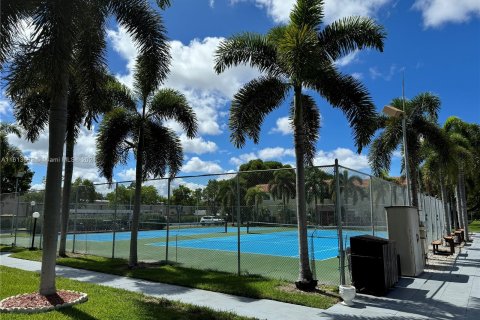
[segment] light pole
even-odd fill
[[[29,249],[30,250],[35,250],[34,244],[35,238],[36,228],[37,220],[40,216],[40,213],[38,212],[34,212],[33,211],[32,216],[34,220],[32,235],[32,239],[31,246]]]
[[[407,206],[411,205],[410,193],[411,195],[410,186],[410,174],[408,156],[407,140],[406,125],[406,112],[388,105],[383,108],[383,113],[393,118],[402,118],[402,129],[404,158],[406,178],[407,193],[406,202]]]
[[[16,199],[17,197],[16,212],[14,222],[15,227],[14,232],[14,240],[12,244],[12,246],[16,246],[17,228],[18,213],[19,207],[19,200],[18,189],[19,179],[20,179],[24,176],[25,172],[21,171],[20,171],[15,174],[16,182],[15,189]]]

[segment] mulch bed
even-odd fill
[[[32,313],[43,312],[66,307],[81,303],[87,301],[87,294],[79,292],[67,290],[58,290],[56,294],[45,296],[38,293],[39,292],[18,295],[6,298],[0,301],[0,312],[27,313]]]

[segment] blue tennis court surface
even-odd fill
[[[172,228],[169,230],[170,236],[174,236],[176,234],[180,234],[186,236],[191,236],[205,234],[217,234],[224,233],[224,226],[216,226],[212,227],[186,228],[180,229]],[[81,233],[75,234],[76,241],[110,242],[113,241],[113,232],[106,232],[104,233]],[[138,231],[138,239],[145,239],[162,238],[166,237],[167,233],[166,229],[162,230]],[[130,231],[125,231],[121,232],[116,232],[115,239],[118,240],[130,240]],[[73,240],[74,235],[70,233],[67,237],[67,240]],[[237,229],[231,229],[232,231]]]
[[[240,242],[241,246],[241,252],[246,253],[277,256],[285,257],[298,258],[298,240],[296,231],[286,231],[284,232],[278,232],[262,234],[242,234]],[[336,230],[317,230],[313,236],[310,231],[308,240],[310,256],[318,260],[323,260],[333,258],[338,255],[338,240]],[[224,237],[181,240],[175,241],[174,239],[170,240],[175,242],[170,246],[175,245],[181,248],[185,248],[236,252],[238,247],[237,241],[237,235]],[[349,246],[349,241],[350,237],[366,234],[365,232],[357,231],[350,231],[346,230],[343,234],[346,246]],[[165,242],[160,242],[149,244],[155,246],[166,246]]]
[[[245,253],[285,257],[298,258],[298,239],[296,230],[292,230],[277,232],[267,232],[260,228],[257,230],[251,228],[249,234],[246,233],[247,229],[242,226],[240,244],[241,252]],[[208,250],[232,252],[237,252],[238,245],[237,243],[238,239],[236,234],[232,235],[232,232],[236,232],[237,228],[229,228],[229,234],[223,233],[224,236],[221,236],[224,227],[200,227],[197,228],[170,229],[170,238],[169,245],[173,247],[203,250]],[[338,253],[338,238],[336,229],[318,229],[314,231],[309,229],[308,232],[308,242],[310,255],[317,260],[323,260],[337,257]],[[101,242],[113,242],[113,232],[100,233],[78,234],[75,235],[76,241]],[[138,232],[138,239],[147,239],[166,238],[167,233],[166,230],[152,230]],[[365,231],[350,230],[343,230],[344,245],[348,248],[350,237],[369,233]],[[130,232],[117,232],[115,238],[117,241],[130,240]],[[157,247],[166,246],[166,241],[149,243],[148,245]],[[208,235],[206,234],[218,235],[214,237],[192,238],[197,235]],[[376,232],[376,236],[383,237],[387,236],[386,232]],[[73,235],[71,234],[66,238],[73,241]],[[192,239],[184,239],[190,235]]]

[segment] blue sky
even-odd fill
[[[421,92],[428,91],[440,95],[442,106],[439,119],[442,124],[448,116],[456,115],[466,121],[479,123],[480,116],[480,2],[471,0],[420,0],[410,1],[388,0],[325,0],[325,22],[329,23],[341,17],[352,15],[370,16],[383,25],[388,33],[384,53],[369,50],[355,53],[337,61],[340,69],[359,78],[369,90],[378,110],[393,98],[401,95],[402,72],[405,72],[405,97],[410,98]],[[194,174],[235,171],[239,164],[258,157],[294,164],[293,139],[286,119],[289,101],[265,119],[259,144],[248,143],[243,149],[238,150],[229,142],[228,113],[231,98],[241,85],[258,75],[258,71],[245,67],[233,68],[218,77],[213,71],[213,52],[223,38],[245,31],[264,33],[273,26],[286,21],[294,0],[174,0],[172,7],[162,13],[169,36],[173,61],[170,75],[164,85],[181,90],[197,113],[200,125],[199,136],[190,141],[179,131],[185,150],[185,163],[181,174]],[[326,101],[315,95],[322,115],[322,127],[317,148],[316,164],[330,164],[338,157],[341,164],[369,173],[366,156],[368,148],[360,155],[356,154],[349,126],[342,113],[328,105]],[[136,53],[135,47],[123,28],[113,21],[108,26],[107,35],[109,48],[107,58],[110,69],[124,84],[131,85],[133,63]],[[32,144],[12,137],[11,142],[21,148],[27,156],[38,160],[46,157],[48,135],[44,133],[38,142]],[[78,142],[76,156],[93,157],[95,152],[95,132],[84,129]],[[98,175],[93,161],[75,163],[75,175],[89,178],[97,182],[106,181]],[[115,172],[116,181],[134,178],[134,164],[131,160],[127,166],[118,167]],[[0,117],[2,121],[14,122],[9,101],[0,94]],[[35,173],[33,184],[39,188],[46,171],[44,163],[36,163],[31,165]],[[392,164],[391,175],[399,175],[400,159],[397,153]],[[178,130],[176,123],[168,123],[173,129]]]

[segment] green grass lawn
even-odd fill
[[[127,319],[131,320],[140,319],[156,319],[201,320],[206,319],[219,320],[223,319],[232,320],[249,319],[224,312],[217,312],[207,308],[194,306],[162,299],[155,298],[119,289],[110,288],[98,285],[79,282],[59,277],[57,281],[57,288],[74,290],[87,293],[90,301],[72,307],[49,312],[32,315],[12,314],[1,314],[0,319],[46,319],[50,320],[65,319],[82,319],[86,320],[97,319]],[[31,272],[0,266],[0,277],[2,285],[0,287],[0,300],[4,298],[18,294],[34,292],[38,289],[39,281],[39,274]]]
[[[480,232],[480,220],[476,220],[472,221],[469,225],[469,232]]]
[[[239,276],[231,273],[208,270],[201,270],[183,267],[176,265],[144,264],[140,268],[132,270],[127,269],[127,261],[123,259],[113,259],[89,255],[73,255],[69,257],[56,259],[58,264],[72,267],[137,278],[158,282],[174,284],[254,298],[264,298],[325,309],[333,305],[339,300],[334,286],[326,286],[314,293],[307,294],[293,289],[291,282],[267,278],[261,276],[247,275]],[[17,249],[11,257],[40,261],[41,257],[41,251],[32,251]],[[2,250],[9,250],[5,246]]]

